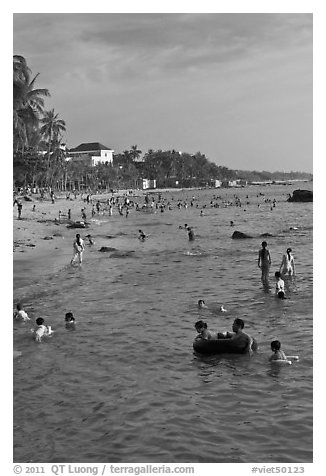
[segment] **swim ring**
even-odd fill
[[[246,349],[247,348],[243,347],[243,343],[237,342],[237,340],[231,339],[203,339],[199,337],[194,340],[193,345],[194,351],[201,354],[221,354],[225,353],[240,354],[246,353]],[[256,351],[259,346],[254,338],[251,346],[251,350]]]

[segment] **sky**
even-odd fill
[[[312,39],[313,17],[310,13],[13,13],[13,53],[24,56],[33,73],[40,73],[35,86],[49,89],[52,98],[46,100],[46,109],[54,109],[66,123],[67,130],[65,139],[69,149],[83,142],[100,142],[118,153],[137,145],[145,153],[149,149],[176,150],[191,153],[201,152],[211,161],[232,169],[312,172],[313,109],[312,104]]]

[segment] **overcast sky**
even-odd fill
[[[312,14],[296,13],[228,14],[216,13],[152,14],[148,13],[100,14],[15,13],[13,24],[13,53],[24,56],[33,73],[41,73],[35,86],[48,88],[52,98],[46,100],[46,109],[54,109],[67,124],[66,142],[70,149],[84,142],[100,142],[119,153],[136,144],[144,153],[149,149],[173,149],[191,153],[202,152],[210,160],[232,169],[302,171],[313,172],[312,126]]]

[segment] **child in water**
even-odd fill
[[[198,307],[199,309],[206,308],[207,308],[207,305],[206,305],[204,300],[203,299],[199,299],[201,300],[198,300]]]
[[[271,342],[271,349],[273,352],[273,353],[269,359],[270,361],[275,360],[288,360],[285,354],[281,349],[281,345],[280,341],[276,340]]]
[[[72,312],[67,312],[65,315],[66,328],[71,328],[75,326],[76,322],[75,318],[74,317]]]
[[[39,317],[41,318],[37,318],[36,321],[37,327],[33,331],[35,335],[35,339],[37,342],[41,342],[42,337],[45,336],[49,336],[51,335],[53,331],[52,332],[51,326],[47,326],[43,323],[45,322],[43,318]]]
[[[287,299],[285,298],[284,287],[284,282],[282,278],[281,277],[281,273],[279,272],[275,272],[276,284],[276,293],[278,298],[283,299]]]
[[[21,320],[25,322],[29,320],[31,320],[30,319],[27,314],[24,310],[22,304],[20,303],[18,303],[14,312],[14,318],[18,320]]]
[[[281,349],[281,345],[280,341],[276,340],[275,340],[271,342],[271,349],[274,353],[270,356],[269,361],[273,362],[286,362],[291,365],[293,359],[297,361],[299,360],[299,356],[295,355],[287,356],[285,354]]]
[[[216,334],[211,332],[207,329],[207,323],[201,320],[200,320],[195,323],[195,328],[198,333],[197,339],[199,337],[203,339],[216,339]]]

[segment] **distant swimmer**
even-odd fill
[[[295,267],[294,258],[292,254],[292,250],[293,249],[289,248],[286,250],[286,254],[283,255],[282,261],[280,267],[280,272],[284,277],[284,275],[288,275],[290,276],[295,275]]]
[[[188,237],[189,241],[194,241],[195,238],[193,230],[189,227],[187,227]]]
[[[18,320],[24,321],[25,322],[29,320],[31,320],[30,319],[25,311],[24,312],[23,305],[20,303],[18,303],[14,312],[14,318]]]
[[[198,300],[198,307],[199,309],[206,308],[207,308],[207,305],[206,305],[204,300],[203,299],[199,299],[201,300]]]
[[[276,283],[276,287],[275,291],[278,298],[282,299],[286,299],[285,297],[284,282],[281,276],[280,272],[275,272]]]
[[[223,312],[227,312],[227,310],[225,309],[223,305],[220,306],[220,311]]]
[[[81,239],[80,234],[76,234],[76,238],[74,242],[73,243],[73,256],[71,260],[71,264],[73,264],[78,257],[79,260],[79,264],[83,264],[82,263],[83,252],[85,248],[84,243],[85,242]]]
[[[139,230],[138,240],[139,239],[141,241],[145,241],[146,237],[146,234],[141,230]]]
[[[291,364],[293,359],[294,360],[299,360],[299,356],[294,356],[296,355],[290,356],[286,356],[284,352],[281,349],[281,343],[279,340],[275,340],[271,342],[271,349],[273,353],[270,357],[269,361],[277,363],[286,363]]]
[[[234,223],[231,219],[230,224],[230,226],[234,226]]]
[[[88,238],[88,241],[90,245],[94,245],[95,243],[95,242],[90,234],[86,235],[86,238]]]
[[[65,318],[66,328],[73,328],[75,326],[76,322],[75,318],[74,317],[72,312],[68,312],[65,314]]]
[[[263,240],[262,244],[262,248],[259,252],[258,259],[258,266],[261,270],[262,273],[261,278],[263,282],[267,281],[268,280],[269,270],[271,263],[271,258],[269,250],[267,248],[267,242]]]

